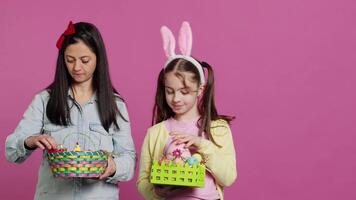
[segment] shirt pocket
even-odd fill
[[[97,146],[93,149],[100,150],[104,150],[110,152],[114,151],[113,150],[113,140],[112,136],[114,136],[107,131],[106,131],[102,125],[97,123],[89,123],[89,126],[90,136],[93,141],[92,143],[93,143]]]

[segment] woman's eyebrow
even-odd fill
[[[90,56],[84,55],[86,56],[81,56],[80,59],[85,58],[90,58]],[[66,55],[66,57],[69,57],[75,59],[75,57],[70,55]]]
[[[66,55],[66,57],[72,58],[74,59],[76,58],[70,55]]]

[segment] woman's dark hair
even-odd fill
[[[155,99],[155,103],[153,111],[152,125],[158,123],[170,118],[170,117],[174,117],[175,114],[169,106],[166,101],[165,94],[165,74],[170,72],[174,72],[176,76],[181,77],[183,76],[179,72],[189,72],[193,74],[193,81],[200,85],[200,77],[198,69],[190,62],[182,58],[178,58],[171,61],[165,68],[161,70],[158,77],[156,94]],[[202,97],[198,103],[198,107],[199,113],[201,117],[198,121],[199,132],[200,136],[204,131],[211,141],[215,142],[211,136],[210,127],[211,129],[211,121],[221,119],[226,120],[228,123],[234,119],[235,117],[228,116],[224,115],[219,115],[217,111],[215,106],[214,93],[214,73],[212,67],[208,63],[204,62],[200,62],[201,66],[206,70],[208,75]],[[186,86],[186,79],[182,79],[184,86]]]
[[[67,126],[71,124],[70,112],[70,108],[68,104],[68,92],[72,84],[72,79],[68,71],[65,63],[64,52],[68,46],[77,43],[81,41],[90,48],[91,51],[95,54],[97,59],[96,64],[96,68],[93,75],[93,88],[96,93],[99,114],[102,126],[108,131],[111,125],[114,125],[118,130],[119,128],[116,120],[117,114],[125,120],[118,109],[114,99],[119,97],[113,94],[119,94],[113,86],[109,75],[108,62],[104,43],[100,33],[96,27],[92,24],[84,22],[80,22],[75,24],[74,25],[75,33],[65,37],[62,47],[59,49],[54,80],[47,88],[50,95],[47,107],[46,114],[49,120],[54,124]]]

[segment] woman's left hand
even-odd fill
[[[110,155],[108,158],[108,162],[105,172],[98,178],[101,180],[102,180],[110,176],[115,174],[116,170],[116,165],[112,157]]]
[[[188,148],[193,145],[193,146],[198,147],[200,146],[201,142],[201,137],[195,136],[188,134],[177,132],[172,132],[170,133],[173,138],[174,142],[178,145],[184,143],[185,143],[185,147]]]

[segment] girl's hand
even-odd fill
[[[57,148],[57,144],[54,139],[54,138],[49,135],[45,134],[40,134],[42,135],[34,135],[29,137],[25,139],[24,144],[25,142],[25,147],[27,147],[31,149],[35,149],[39,147],[39,148],[43,150],[48,149],[55,149]]]
[[[116,165],[112,157],[110,156],[109,155],[108,160],[107,166],[104,172],[99,178],[101,180],[102,180],[110,176],[115,174],[116,170]]]
[[[188,134],[176,132],[171,132],[171,136],[172,136],[175,143],[175,144],[179,145],[180,144],[185,143],[185,147],[187,148],[191,146],[199,147],[201,143],[201,137],[195,136]]]
[[[154,188],[154,192],[159,196],[165,198],[173,196],[177,196],[175,195],[179,194],[187,189],[188,189],[188,187],[170,186],[155,185]]]

